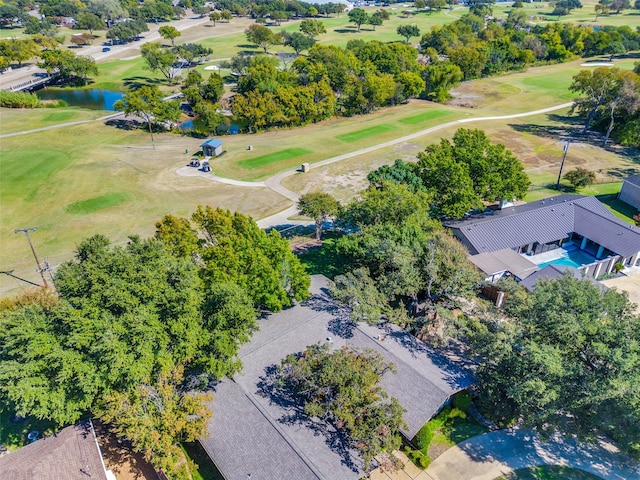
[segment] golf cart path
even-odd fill
[[[358,150],[333,157],[310,164],[313,169],[392,146],[418,138],[433,132],[457,125],[462,125],[468,123],[512,119],[542,114],[571,107],[573,102],[563,104],[533,111],[507,115],[478,117],[461,119],[434,126],[414,133]],[[296,203],[300,195],[284,187],[281,183],[285,178],[300,173],[296,168],[275,175],[265,180],[264,184],[269,188]],[[284,213],[296,214],[298,209],[294,206],[258,221],[260,227],[264,228],[294,222],[288,221],[282,222]],[[257,187],[258,182],[248,182]],[[221,181],[221,177],[214,177],[217,181]],[[227,183],[230,179],[225,179],[223,183]]]
[[[560,465],[583,470],[608,480],[640,480],[640,466],[632,462],[627,456],[620,454],[614,446],[603,441],[597,444],[582,444],[571,438],[565,438],[557,435],[544,443],[536,433],[526,430],[509,429],[492,432],[471,438],[451,448],[435,459],[425,472],[425,480],[491,480],[518,469],[544,465]]]

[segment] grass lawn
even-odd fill
[[[335,137],[339,140],[350,143],[377,135],[395,130],[396,128],[395,126],[384,124],[375,126],[352,132],[339,135]]]
[[[299,161],[299,157],[312,153],[311,151],[303,148],[288,148],[290,149],[283,150],[269,154],[240,161],[238,165],[246,169],[251,170],[261,167],[267,166],[277,162],[295,159]]]
[[[447,406],[440,413],[421,428],[411,442],[419,450],[404,449],[411,460],[420,468],[426,468],[432,461],[451,447],[474,436],[480,435],[489,432],[487,428],[477,423],[471,416],[459,409]],[[468,397],[468,394],[462,393],[460,395]]]
[[[224,478],[210,458],[199,442],[194,442],[192,443],[183,443],[182,448],[187,458],[196,464],[198,468],[197,469],[193,476],[193,480],[224,480]]]
[[[108,114],[108,112],[83,109],[75,107],[62,107],[60,108],[13,109],[0,108],[0,123],[2,126],[2,134],[7,134],[50,126],[60,123],[88,120],[92,120]]]
[[[27,437],[28,433],[35,430],[39,431],[41,435],[48,435],[54,433],[56,430],[51,422],[43,420],[39,420],[33,417],[28,417],[22,421],[16,422],[11,422],[13,412],[2,410],[0,408],[0,444],[5,445],[10,451],[21,447],[28,443]]]
[[[516,470],[506,475],[499,477],[494,480],[601,480],[601,477],[592,474],[585,471],[557,465],[550,465],[548,466],[539,466]]]
[[[82,239],[96,233],[105,234],[115,242],[123,242],[129,234],[153,235],[155,222],[168,213],[181,216],[189,216],[200,203],[239,211],[260,218],[286,208],[290,202],[267,188],[242,188],[216,183],[203,177],[182,177],[175,174],[176,170],[187,163],[190,157],[184,154],[185,149],[196,151],[201,140],[167,133],[156,135],[156,149],[151,148],[148,133],[143,130],[127,130],[105,125],[100,121],[71,127],[2,139],[2,153],[0,183],[0,205],[4,206],[0,220],[0,266],[23,278],[39,283],[32,255],[24,236],[15,235],[13,229],[36,226],[40,228],[31,235],[41,261],[46,259],[54,266],[70,258],[77,243]],[[6,294],[26,285],[3,274],[0,278],[0,294]]]
[[[443,110],[431,110],[415,115],[408,116],[399,120],[401,122],[405,124],[414,125],[418,125],[430,120],[439,119],[450,116],[452,112]]]
[[[336,250],[336,244],[337,236],[328,232],[324,234],[324,239],[322,247],[310,250],[297,256],[306,267],[308,272],[313,275],[318,274],[324,275],[331,279],[335,279],[335,276],[343,274],[351,268],[351,257],[340,255]]]

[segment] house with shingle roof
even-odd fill
[[[52,435],[38,440],[17,450],[7,453],[0,457],[0,479],[15,480],[109,480],[114,479],[107,474],[91,419],[72,426],[67,427]]]
[[[577,266],[585,276],[596,277],[611,272],[616,264],[632,266],[640,264],[640,229],[615,217],[602,203],[592,196],[562,195],[508,208],[476,215],[460,221],[449,222],[445,224],[468,249],[472,261],[478,255],[509,249],[536,263],[535,258],[558,249],[568,249],[578,261],[568,261],[563,264]],[[541,263],[541,269],[549,263]],[[521,269],[521,264],[515,266]]]
[[[270,389],[270,372],[286,355],[304,351],[308,345],[328,342],[333,350],[346,346],[359,349],[371,349],[381,354],[386,361],[395,364],[397,373],[387,372],[380,382],[390,397],[396,397],[405,410],[404,419],[408,428],[402,433],[409,439],[448,402],[451,396],[474,383],[474,377],[460,366],[395,325],[381,328],[360,324],[354,326],[347,312],[336,305],[326,292],[327,277],[313,275],[311,287],[311,299],[260,320],[260,330],[255,333],[250,342],[241,347],[239,355],[243,363],[243,372],[232,379],[223,379],[216,387],[211,407],[214,415],[208,424],[208,436],[199,441],[226,480],[267,479],[290,480],[355,480],[363,476],[363,465],[357,453],[334,427],[323,420],[303,418],[294,406],[273,395]]]

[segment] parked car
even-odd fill
[[[202,164],[202,171],[205,172],[210,172],[211,170],[209,163],[210,162],[204,161]]]
[[[199,159],[194,157],[195,158],[192,158],[189,165],[192,167],[200,167],[201,164],[200,163]]]
[[[109,52],[111,49],[108,47],[103,47],[102,50],[102,52]]]

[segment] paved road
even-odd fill
[[[523,430],[501,430],[474,437],[451,448],[437,458],[425,472],[428,480],[491,480],[517,469],[543,465],[563,465],[589,472],[608,480],[640,480],[640,466],[621,454],[617,453],[613,445],[605,443],[597,445],[581,444],[572,439],[565,439],[559,436],[543,443],[534,432]]]
[[[150,32],[145,32],[141,40],[122,45],[113,46],[109,52],[102,52],[103,45],[99,44],[82,47],[72,50],[78,55],[91,56],[97,61],[104,60],[113,55],[116,55],[128,50],[138,50],[142,44],[155,41],[162,40],[158,30],[161,25],[149,25]],[[11,86],[23,83],[46,72],[45,70],[34,65],[30,65],[0,74],[0,89],[9,89]],[[208,17],[201,18],[198,16],[191,17],[172,22],[169,25],[173,26],[180,31],[199,25],[210,22]]]

